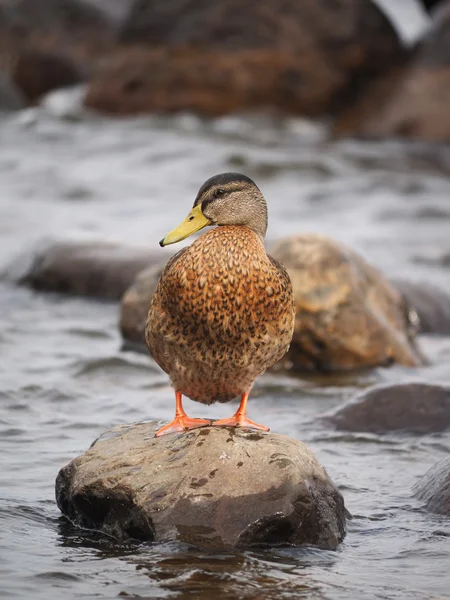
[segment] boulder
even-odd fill
[[[95,109],[111,113],[128,114],[147,112],[170,112],[188,110],[207,116],[215,116],[254,109],[274,109],[283,113],[316,116],[335,112],[377,75],[385,70],[386,63],[395,63],[404,55],[397,34],[385,15],[371,0],[306,0],[302,2],[288,0],[281,6],[278,0],[225,0],[219,3],[200,0],[137,0],[122,27],[120,40],[129,47],[124,47],[100,68],[92,80],[85,104]]]
[[[25,106],[24,98],[18,88],[14,84],[8,74],[0,71],[0,112],[19,110]]]
[[[448,109],[450,102],[450,0],[448,0],[433,11],[431,27],[412,54],[409,62],[400,69],[394,69],[381,86],[369,88],[355,104],[350,104],[347,111],[343,113],[334,126],[334,134],[338,136],[350,135],[368,138],[402,137],[437,142],[446,142],[450,140],[450,113]]]
[[[75,459],[60,471],[56,480],[56,500],[63,514],[80,527],[97,530],[122,540],[133,539],[162,542],[175,540],[213,549],[226,549],[272,544],[310,545],[334,550],[344,538],[346,513],[342,496],[312,453],[303,443],[278,434],[266,434],[242,429],[205,427],[187,432],[154,438],[158,423],[149,422],[115,427],[100,437],[85,454]]]
[[[439,385],[412,382],[392,385],[377,386],[358,395],[355,400],[339,409],[332,415],[325,417],[325,421],[339,430],[361,432],[383,433],[393,431],[404,431],[420,434],[436,433],[450,429],[450,388]]]
[[[145,328],[149,309],[152,297],[155,290],[161,274],[165,266],[165,262],[161,262],[139,273],[132,285],[127,290],[124,294],[121,301],[120,316],[119,326],[123,339],[127,342],[126,347],[148,352],[145,341]]]
[[[44,51],[37,48],[28,47],[17,51],[13,64],[10,71],[13,82],[30,103],[34,103],[42,96],[53,90],[73,86],[85,80],[85,74],[81,66],[71,56],[51,51]]]
[[[90,296],[118,301],[133,282],[138,273],[156,261],[161,261],[160,255],[146,248],[130,247],[114,243],[102,242],[62,242],[56,241],[43,244],[36,252],[26,270],[17,277],[19,283],[29,286],[37,290]]]
[[[0,67],[6,70],[19,89],[29,102],[34,102],[44,94],[52,90],[81,82],[95,67],[96,61],[115,44],[116,34],[116,26],[114,20],[96,6],[82,0],[3,0],[0,12]]]
[[[423,282],[418,283],[401,280],[393,280],[393,283],[400,292],[409,306],[413,307],[418,316],[420,333],[429,334],[450,335],[450,295],[439,288],[433,285]]]
[[[417,483],[414,487],[414,492],[419,499],[425,502],[425,508],[431,512],[443,515],[450,517],[450,457],[445,457],[432,467]]]
[[[346,371],[398,363],[407,366],[418,366],[423,362],[414,342],[416,331],[416,315],[407,305],[402,296],[385,277],[355,252],[332,240],[320,235],[306,234],[283,239],[272,250],[271,254],[285,265],[292,279],[296,305],[296,319],[294,335],[289,352],[279,365],[297,370],[318,371]]]

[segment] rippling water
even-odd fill
[[[415,480],[450,450],[450,435],[421,436],[337,434],[317,424],[317,417],[351,397],[356,391],[377,382],[413,379],[449,382],[450,338],[423,338],[420,345],[432,361],[429,366],[412,371],[398,367],[356,376],[299,379],[270,376],[260,378],[250,403],[250,415],[277,431],[307,442],[345,496],[347,507],[354,514],[344,545],[336,552],[290,548],[214,555],[176,544],[158,545],[119,544],[111,539],[75,530],[61,518],[54,501],[54,480],[60,467],[82,452],[106,429],[115,424],[150,419],[169,419],[173,410],[173,394],[163,373],[145,356],[121,352],[117,327],[118,307],[114,304],[37,293],[16,286],[6,278],[0,284],[0,597],[21,599],[142,597],[149,598],[352,598],[449,598],[450,522],[422,511],[410,491]],[[129,243],[154,244],[186,214],[201,183],[210,175],[225,170],[242,170],[255,179],[268,199],[270,214],[269,238],[306,231],[323,232],[349,244],[390,274],[430,282],[450,291],[450,270],[440,258],[450,251],[450,151],[418,145],[327,142],[320,127],[298,120],[272,121],[260,118],[226,118],[209,125],[189,116],[167,119],[147,118],[112,121],[79,112],[76,92],[53,95],[42,107],[0,119],[0,266],[9,267],[20,253],[44,236],[119,240]],[[206,407],[187,402],[190,414],[220,418],[230,414],[230,405]]]

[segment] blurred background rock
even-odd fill
[[[405,0],[394,7],[384,0],[338,0],[332,3],[320,0],[294,1],[263,0],[259,2],[234,0],[211,3],[193,0],[0,0],[0,67],[21,96],[31,104],[51,90],[87,81],[86,105],[99,111],[114,114],[191,111],[204,116],[218,116],[237,112],[256,111],[331,119],[336,136],[403,137],[442,141],[450,138],[450,126],[447,115],[450,81],[448,60],[450,5],[449,1],[420,3]],[[414,33],[408,23],[408,13],[413,10],[430,13],[431,24]],[[3,106],[13,108],[16,104],[3,100]],[[12,96],[2,85],[1,96]]]

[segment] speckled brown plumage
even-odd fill
[[[235,225],[215,227],[171,258],[161,277],[150,307],[146,330],[146,340],[153,358],[169,376],[175,389],[192,399],[207,404],[217,401],[226,402],[249,391],[257,377],[281,358],[287,352],[293,332],[295,311],[291,281],[283,266],[267,255],[261,237],[248,227]]]

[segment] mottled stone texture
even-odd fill
[[[450,517],[450,457],[446,457],[433,466],[418,482],[414,488],[414,492],[420,500],[424,501],[426,509],[434,513],[445,515]]]
[[[416,366],[422,363],[414,344],[416,315],[405,302],[402,296],[386,278],[354,251],[326,237],[311,234],[290,237],[282,240],[273,248],[271,254],[283,263],[290,275],[293,283],[296,306],[296,325],[290,351],[282,364],[289,363],[297,370],[326,371],[343,371],[398,363],[407,366]]]
[[[82,527],[98,530],[121,539],[131,538],[148,541],[181,540],[201,547],[220,548],[248,547],[253,545],[288,543],[298,545],[306,544],[334,550],[344,538],[346,513],[343,498],[310,450],[302,443],[279,434],[265,434],[230,428],[207,427],[184,433],[154,438],[159,424],[152,422],[116,427],[99,438],[84,455],[77,458],[59,472],[56,482],[56,498],[61,511],[72,521]]]
[[[332,416],[324,418],[326,422],[330,423],[340,430],[380,433],[392,431],[404,431],[423,434],[441,432],[450,429],[450,388],[439,385],[412,382],[376,387],[365,391],[349,404],[339,409]]]

